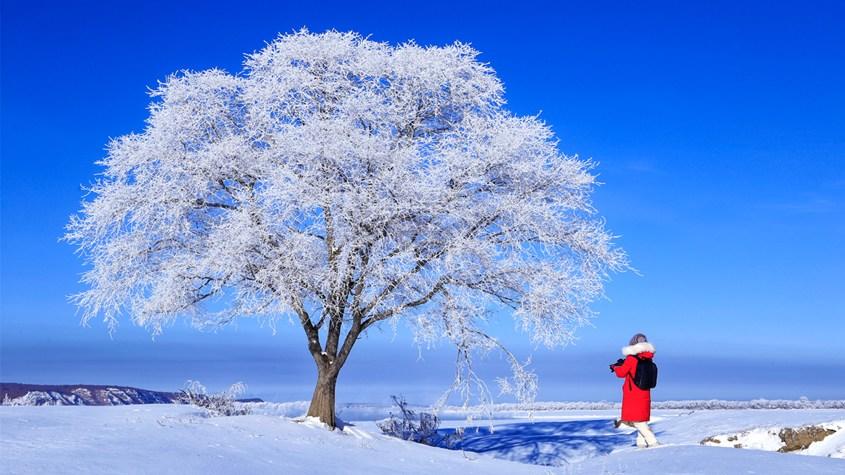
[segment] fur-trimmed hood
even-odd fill
[[[626,346],[622,348],[622,353],[624,356],[635,355],[646,352],[655,353],[655,349],[651,343],[647,342],[641,342],[633,345]]]

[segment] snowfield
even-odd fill
[[[470,422],[460,451],[431,447],[382,436],[374,423],[388,408],[348,407],[338,413],[352,422],[342,430],[331,432],[311,421],[297,422],[289,415],[296,414],[301,403],[253,404],[254,413],[246,416],[209,418],[197,407],[180,405],[0,407],[0,467],[3,474],[55,473],[166,473],[389,474],[519,474],[680,473],[689,474],[784,473],[845,474],[845,409],[754,410],[656,410],[652,426],[663,447],[637,450],[632,430],[614,429],[611,422],[617,410],[539,411],[532,419],[518,411],[504,411],[494,416],[492,433],[487,421]],[[779,428],[795,428],[812,424],[839,430],[798,454],[772,452],[777,449],[770,436],[764,451],[701,445],[702,439],[733,434],[744,436],[746,442],[756,440],[753,434],[769,434]],[[448,432],[467,421],[451,419],[444,422],[443,431]]]

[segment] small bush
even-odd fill
[[[390,417],[377,423],[378,427],[384,434],[399,438],[432,446],[453,447],[457,434],[443,435],[438,432],[440,421],[436,415],[424,412],[417,413],[409,408],[404,396],[390,396],[401,413],[397,416],[391,412]]]
[[[224,392],[209,395],[205,387],[197,381],[189,380],[186,384],[184,389],[179,392],[179,401],[185,404],[192,404],[205,409],[211,417],[248,415],[251,412],[248,406],[243,405],[236,402],[237,397],[246,392],[246,385],[239,382],[232,385],[229,389]]]

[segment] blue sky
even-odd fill
[[[48,383],[115,383],[170,389],[190,378],[221,384],[243,379],[265,398],[308,398],[314,372],[297,328],[282,326],[276,335],[249,320],[211,335],[177,324],[155,341],[126,321],[112,338],[99,322],[85,329],[65,297],[77,291],[82,264],[69,245],[58,242],[69,216],[79,209],[82,185],[93,181],[107,139],[143,128],[148,87],[179,69],[221,68],[238,72],[243,54],[260,48],[278,33],[301,28],[355,30],[380,41],[443,44],[458,40],[472,43],[505,83],[510,108],[518,114],[540,114],[559,135],[561,151],[595,159],[603,186],[596,192],[596,205],[640,272],[613,276],[593,327],[582,329],[578,344],[560,351],[534,350],[542,383],[541,399],[615,399],[618,387],[605,370],[632,333],[643,330],[655,343],[665,376],[655,398],[706,397],[845,397],[834,370],[845,365],[841,342],[845,327],[845,125],[845,8],[836,2],[714,2],[696,6],[682,2],[589,5],[585,2],[472,2],[237,2],[236,6],[202,2],[63,2],[3,1],[2,10],[2,302],[0,380]],[[340,400],[373,400],[400,391],[425,399],[442,390],[451,378],[452,352],[447,346],[418,355],[405,330],[394,335],[387,329],[356,349],[341,380]],[[524,357],[533,350],[505,320],[499,334]],[[780,371],[790,373],[791,389],[785,388]],[[489,362],[491,376],[502,365]]]

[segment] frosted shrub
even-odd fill
[[[390,417],[376,424],[384,434],[403,439],[433,446],[443,446],[450,447],[454,445],[456,435],[443,435],[437,432],[441,421],[436,415],[424,412],[419,413],[409,408],[404,396],[390,396],[399,410],[398,417],[391,412]]]
[[[246,385],[240,382],[234,384],[225,391],[220,393],[212,394],[208,394],[206,388],[198,381],[189,380],[179,394],[179,399],[182,403],[195,405],[206,410],[210,416],[214,417],[223,416],[237,416],[250,414],[250,408],[237,402],[236,398],[246,392]]]

